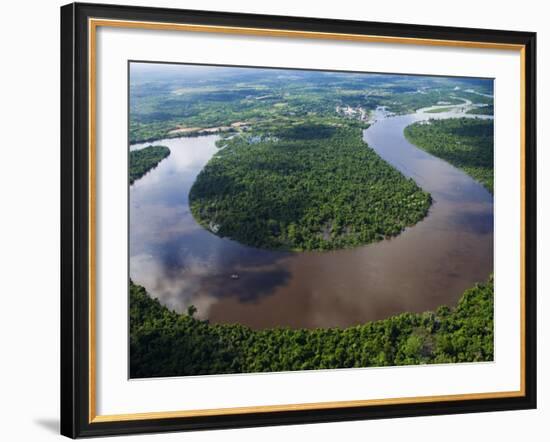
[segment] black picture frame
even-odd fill
[[[61,8],[61,434],[72,438],[123,434],[245,427],[433,415],[536,408],[536,102],[536,33],[525,32],[321,19],[173,9],[72,3]],[[524,396],[362,406],[289,411],[257,412],[213,416],[158,418],[96,422],[90,419],[90,319],[89,290],[90,246],[88,233],[90,224],[89,202],[90,198],[89,168],[90,160],[87,145],[89,137],[89,80],[88,76],[89,60],[89,18],[98,18],[167,23],[181,23],[202,25],[360,35],[518,45],[524,46],[524,145],[524,252]]]

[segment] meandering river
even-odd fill
[[[463,111],[472,103],[466,102],[445,113],[427,113],[423,110],[405,116],[388,116],[379,111],[377,121],[364,131],[364,139],[380,156],[431,194],[434,202],[426,218],[394,238],[352,249],[327,252],[290,253],[256,249],[217,236],[198,225],[191,215],[188,205],[188,192],[196,176],[216,151],[216,135],[163,140],[153,143],[169,146],[171,155],[130,187],[130,277],[169,307],[184,312],[189,304],[197,306],[199,318],[207,318],[213,323],[240,323],[257,329],[281,326],[310,328],[321,327],[346,327],[404,312],[420,312],[434,309],[441,305],[454,305],[464,290],[487,279],[493,268],[493,198],[486,189],[463,172],[414,146],[405,139],[403,131],[407,125],[420,120],[466,116]],[[137,150],[151,143],[130,146]]]

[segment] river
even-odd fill
[[[486,189],[460,170],[410,144],[403,135],[403,129],[414,121],[462,116],[471,103],[457,106],[438,106],[454,110],[441,113],[427,113],[423,110],[404,116],[389,116],[380,111],[376,121],[364,133],[364,140],[384,159],[433,195],[433,204],[426,218],[394,238],[352,249],[327,252],[290,253],[256,249],[217,236],[198,225],[188,209],[188,192],[196,176],[216,151],[216,135],[163,140],[153,143],[169,146],[171,155],[130,187],[130,276],[164,304],[178,311],[184,311],[191,303],[198,308],[198,316],[214,323],[240,323],[257,329],[284,326],[296,328],[346,327],[404,312],[420,312],[434,309],[441,305],[454,306],[464,290],[487,279],[493,268],[493,198]],[[137,150],[152,143],[146,143],[130,147]]]

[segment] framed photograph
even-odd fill
[[[536,408],[536,272],[535,79],[535,33],[72,3],[61,8],[61,433],[72,437],[289,424]]]

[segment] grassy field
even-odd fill
[[[437,108],[431,109],[424,111],[427,113],[442,113],[451,111],[454,108],[450,107],[444,107],[442,108]]]

